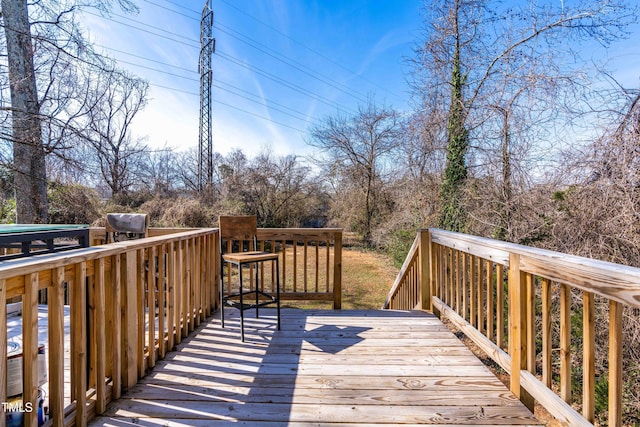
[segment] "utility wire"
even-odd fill
[[[200,13],[182,5],[174,2],[168,1],[167,2],[183,9],[187,10],[192,13],[197,15],[197,17],[191,16],[177,11],[149,0],[144,0],[144,2],[155,6],[171,12],[175,14],[180,15],[189,19],[200,22]]]
[[[306,123],[310,121],[315,121],[301,115],[294,109],[272,101],[267,101],[250,92],[237,87],[228,83],[220,82],[236,90],[229,89],[217,84],[213,84],[213,86],[221,90],[265,107]],[[194,82],[198,82],[198,79],[184,76],[155,68],[135,63],[122,60],[118,61],[133,66],[142,68],[171,76],[180,78]],[[191,92],[181,91],[185,93],[197,95],[197,94]],[[160,86],[166,89],[172,89],[165,86]],[[216,102],[223,103],[220,100],[216,100]],[[161,85],[152,84],[156,87]],[[246,95],[239,93],[243,91]],[[279,108],[272,106],[276,104]]]
[[[135,54],[114,48],[98,44],[94,45],[107,51],[111,51],[141,59],[149,62],[156,63],[160,65],[177,69],[191,73],[200,75],[196,70],[191,69],[166,63],[166,62],[156,60]]]
[[[280,103],[258,96],[251,92],[223,81],[217,80],[220,84],[235,89],[231,90],[214,83],[213,86],[225,91],[247,99],[247,97],[238,93],[241,92],[247,95],[260,99],[260,101],[249,99],[250,101],[259,103],[261,105],[268,107],[275,105],[281,108],[272,108],[275,110],[307,122],[317,122],[317,119],[312,119],[299,115],[299,111]],[[173,65],[120,50],[100,45],[95,45],[106,50],[111,50],[126,55],[161,65],[164,67],[170,67],[193,74],[197,75],[197,72],[186,68]],[[136,67],[145,69],[159,73],[199,83],[199,79],[185,76],[160,69],[128,61],[118,58],[118,62]],[[290,111],[282,111],[282,109]]]
[[[339,111],[355,114],[355,110],[348,109],[320,95],[316,94],[301,86],[290,82],[273,74],[226,54],[218,50],[216,54],[222,58],[233,63],[270,79],[290,89],[314,99],[328,106],[335,108]]]
[[[312,98],[339,111],[355,114],[354,110],[347,109],[336,103],[301,86],[297,85],[264,70],[240,60],[232,56],[218,50],[216,55],[226,60],[263,76],[275,82],[304,95]],[[91,15],[98,17],[147,33],[191,47],[199,49],[199,46],[190,44],[164,35],[113,19],[89,12],[85,12]],[[133,21],[141,25],[152,28],[159,31],[164,31],[162,28],[151,26],[121,15],[113,14],[125,20]],[[185,36],[170,32],[165,31],[166,33],[175,35],[182,38],[195,43],[196,41]]]
[[[244,98],[249,99],[244,96],[237,93],[239,92],[252,97],[260,99],[260,101],[250,100],[253,102],[258,102],[262,105],[267,107],[274,105],[290,112],[284,114],[297,115],[298,119],[307,122],[317,120],[311,118],[299,115],[299,111],[278,102],[267,100],[266,98],[260,97],[251,92],[227,82],[216,80],[219,84],[212,84],[216,87],[229,93],[235,94]],[[159,61],[139,55],[133,54],[125,51],[96,44],[100,48],[113,51],[125,55],[134,57],[142,60],[161,65],[164,67],[170,67],[196,75],[200,74],[197,71]],[[118,59],[118,61],[129,65],[146,69],[163,74],[173,76],[198,83],[198,79],[185,76],[173,73],[160,69],[154,68],[140,64]],[[276,108],[276,111],[283,111]],[[227,88],[232,88],[232,90]]]
[[[253,20],[268,28],[318,56],[368,83],[373,85],[399,99],[403,99],[402,97],[390,91],[386,88],[346,67],[344,65],[333,59],[295,39],[285,33],[265,22],[244,11],[229,1],[227,0],[219,0],[222,2]],[[173,4],[175,4],[168,0],[164,0]]]
[[[216,100],[216,103],[236,110],[244,113],[287,128],[297,131],[301,133],[308,133],[305,131],[295,127],[272,119],[250,111],[241,108],[218,100]],[[150,83],[151,86],[157,87],[172,91],[183,93],[194,96],[199,97],[200,95],[199,93],[191,92],[162,85],[153,83]]]
[[[164,34],[151,31],[137,26],[120,21],[88,11],[84,11],[83,13],[107,20],[136,30],[156,36],[197,49],[200,50],[199,41],[194,40],[179,34],[170,32],[158,27],[151,26],[151,25],[142,23],[138,21],[121,15],[113,14],[114,15],[127,20],[135,22],[140,25],[158,30],[163,32]],[[199,44],[190,44],[164,35],[167,34],[171,34],[176,36]]]
[[[219,31],[226,34],[255,49],[297,70],[354,98],[360,102],[367,102],[365,98],[360,94],[356,92],[348,86],[341,83],[329,77],[317,72],[303,64],[266,46],[258,41],[216,21],[213,26]],[[150,0],[144,0],[145,2],[195,21],[199,21],[198,18],[192,17],[157,3]],[[165,0],[166,2],[182,8],[196,14],[197,12],[169,0]],[[266,26],[290,39],[295,40],[281,32],[268,25]],[[316,54],[320,54],[297,41],[295,42]],[[351,70],[345,69],[351,74],[361,77]]]
[[[236,32],[228,27],[221,24],[215,25],[218,30],[240,41],[278,61],[287,65],[301,72],[310,77],[338,90],[343,93],[354,98],[359,101],[364,103],[367,100],[346,86],[332,79],[326,78],[319,73],[312,71],[306,66],[277,53],[273,50],[258,42],[248,37]],[[232,31],[240,35],[240,36],[232,34]],[[244,37],[248,40],[244,40],[240,37]]]

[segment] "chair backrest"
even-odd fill
[[[219,232],[221,241],[250,241],[255,244],[257,229],[257,216],[219,216]]]
[[[149,219],[149,215],[147,214],[119,213],[110,213],[106,215],[105,227],[107,243],[114,242],[138,239],[148,237]]]

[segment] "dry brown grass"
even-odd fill
[[[391,259],[387,256],[371,251],[344,248],[342,255],[342,309],[380,309],[382,306],[398,272],[397,268],[393,266]],[[289,307],[306,308],[331,308],[331,303],[325,302],[294,302],[288,301],[284,304]]]

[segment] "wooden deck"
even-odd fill
[[[219,319],[213,318],[203,324],[136,385],[108,407],[104,416],[96,419],[89,425],[124,426],[223,426],[292,427],[313,426],[442,425],[452,426],[533,425],[540,424],[508,390],[435,316],[421,312],[391,311],[318,311],[287,309],[282,311],[282,331],[275,331],[275,310],[263,309],[260,319],[255,319],[251,311],[246,311],[246,343],[240,342],[238,310],[228,310],[227,328],[221,329]]]

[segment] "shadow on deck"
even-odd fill
[[[238,311],[228,310],[227,328],[221,330],[219,319],[214,317],[204,323],[163,360],[158,362],[154,370],[109,407],[104,415],[94,420],[90,425],[123,426],[139,425],[200,426],[328,426],[340,423],[341,427],[399,424],[406,425],[539,425],[538,421],[478,359],[433,315],[421,312],[395,311],[327,311],[287,309],[282,311],[282,331],[275,331],[275,310],[262,309],[260,319],[252,318],[250,310],[245,321],[246,343],[240,342]]]

